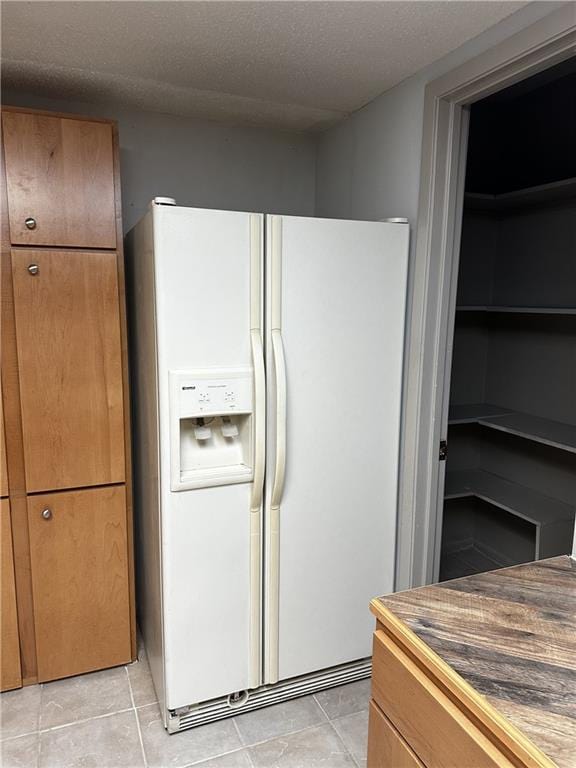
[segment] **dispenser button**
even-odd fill
[[[210,428],[202,425],[203,426],[198,426],[194,427],[194,434],[196,439],[201,441],[208,440],[212,437],[212,433]]]
[[[224,437],[231,438],[238,436],[239,432],[238,428],[236,425],[229,422],[226,422],[222,424],[221,430]]]

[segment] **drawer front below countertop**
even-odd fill
[[[369,715],[369,735],[367,768],[426,768],[375,703],[371,700]]]
[[[431,768],[462,768],[467,765],[476,768],[511,768],[515,765],[463,710],[426,673],[406,652],[381,630],[374,633],[372,697],[386,716],[422,762]]]

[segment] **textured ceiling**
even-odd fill
[[[385,2],[356,0],[352,2],[191,2],[183,1],[132,2],[24,2],[20,0],[2,3],[2,70],[4,87],[24,89],[40,95],[91,101],[112,101],[156,111],[303,130],[317,130],[334,123],[389,88],[522,7],[526,2],[466,1]]]

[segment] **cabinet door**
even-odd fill
[[[131,654],[125,491],[123,485],[103,488],[40,495],[28,497],[28,513],[38,669],[38,678],[41,682],[129,662]]]
[[[0,568],[1,590],[1,615],[0,619],[1,629],[1,641],[0,690],[6,690],[16,688],[22,685],[15,585],[15,580],[11,528],[10,508],[8,499],[1,499],[0,504],[1,563]]]
[[[27,488],[29,492],[123,482],[125,478],[123,402],[119,305],[116,252],[48,251],[18,250],[12,252],[15,311]]]
[[[114,186],[113,137],[111,124],[43,115],[5,111],[2,116],[11,243],[15,244],[110,248],[116,248],[116,232]]]

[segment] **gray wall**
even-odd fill
[[[427,82],[556,9],[562,3],[545,2],[531,4],[439,61],[390,90],[342,123],[319,137],[290,132],[246,127],[161,114],[121,109],[117,105],[67,102],[4,90],[2,103],[114,118],[118,121],[120,133],[124,221],[126,230],[137,220],[152,197],[159,195],[173,196],[182,205],[259,211],[290,214],[369,219],[395,215],[406,216],[414,223],[417,211],[424,91]]]
[[[32,107],[117,119],[119,125],[124,226],[126,231],[136,222],[152,198],[159,195],[174,197],[180,205],[313,216],[315,203],[315,161],[316,141],[314,137],[292,132],[253,128],[140,111],[124,111],[116,106],[59,101],[4,90],[2,97],[3,104]]]
[[[424,97],[426,84],[561,7],[564,3],[552,2],[536,2],[530,4],[459,48],[391,89],[343,122],[322,135],[318,146],[316,188],[316,214],[320,216],[348,218],[377,219],[392,216],[407,216],[414,227],[418,203]]]

